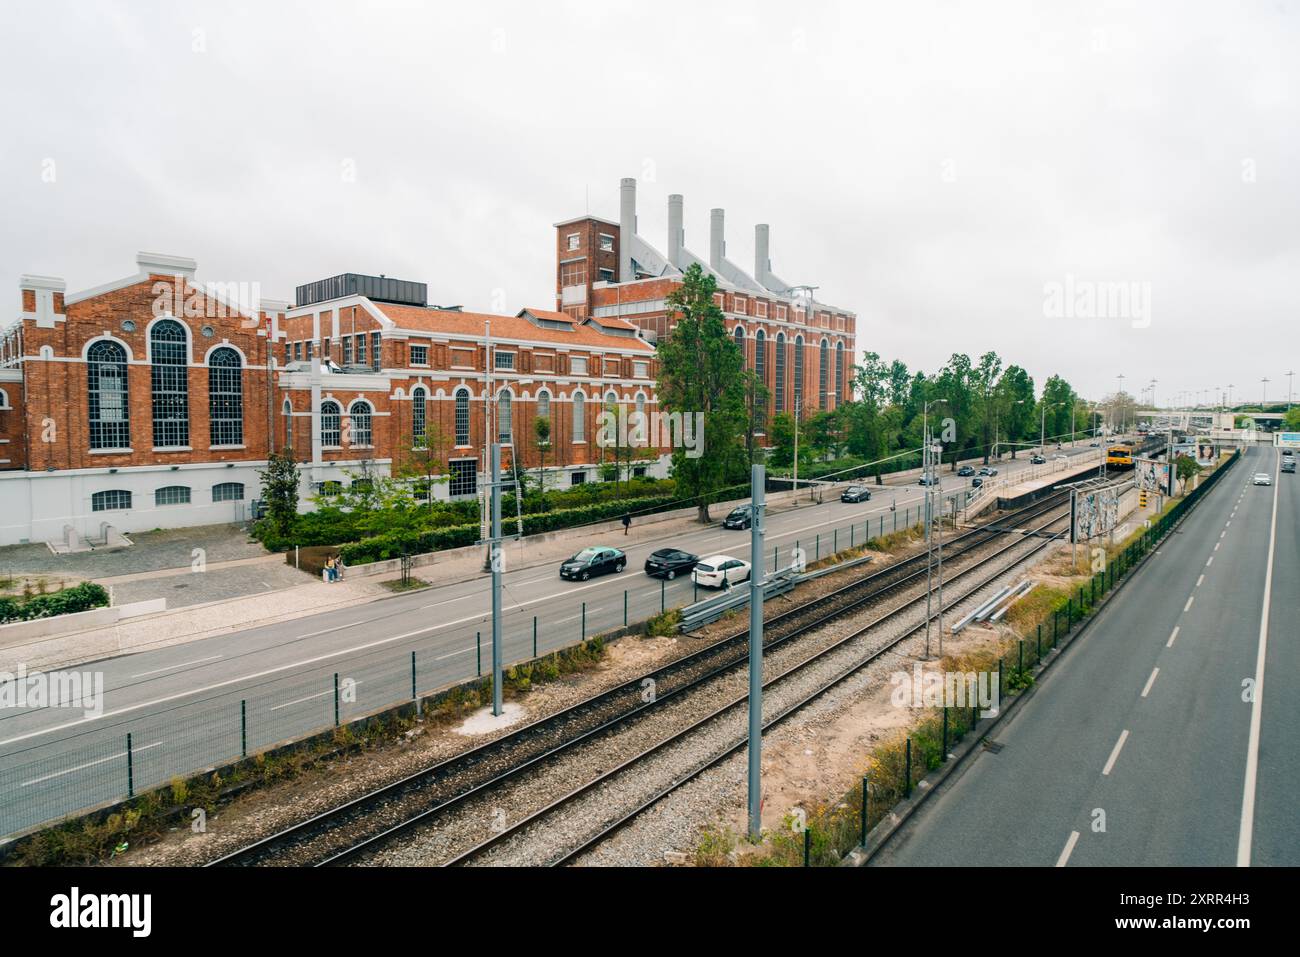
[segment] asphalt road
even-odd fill
[[[451,683],[490,672],[490,596],[485,578],[433,588],[360,606],[79,666],[104,676],[103,713],[95,717],[70,708],[0,708],[0,835],[147,787],[333,725],[347,720]],[[695,590],[687,577],[666,583],[646,578],[641,569],[649,552],[669,544],[706,556],[721,552],[748,559],[749,533],[713,526],[665,540],[628,546],[628,568],[620,575],[603,576],[584,583],[560,581],[557,566],[508,570],[503,576],[503,661],[530,659],[535,644],[541,654],[622,626],[625,617],[632,623],[693,600]],[[832,501],[769,515],[764,554],[788,564],[790,551],[797,543],[813,557],[918,520],[923,489],[913,484],[875,489],[872,502],[854,505]],[[1024,457],[999,463],[1002,478],[1048,472],[1052,464],[1032,470]],[[969,480],[944,472],[943,489],[969,488]],[[624,547],[622,536],[614,532],[593,543]],[[1100,453],[1083,445],[1071,451],[1081,462]]]
[[[1300,479],[1279,473],[1277,450],[1251,449],[1103,610],[1086,635],[1063,653],[1030,700],[993,735],[1001,750],[979,750],[873,860],[876,865],[1232,866],[1238,864],[1300,864],[1300,824],[1295,795],[1300,792],[1300,753],[1295,739],[1300,696],[1293,679],[1300,671],[1295,615],[1300,587]],[[1255,487],[1250,480],[1259,470],[1272,473],[1275,485]],[[1254,700],[1244,700],[1246,681],[1255,684]]]

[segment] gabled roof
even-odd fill
[[[582,349],[617,350],[653,353],[654,347],[638,337],[630,337],[611,334],[592,324],[578,324],[565,315],[570,327],[561,329],[537,325],[520,315],[510,316],[434,309],[375,302],[373,307],[381,313],[397,328],[453,338],[483,339],[486,323],[490,323],[490,333],[493,340],[510,340],[526,342],[541,342],[558,346]],[[521,310],[537,314],[544,310]]]

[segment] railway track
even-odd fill
[[[745,691],[693,723],[621,762],[618,766],[578,786],[525,817],[444,863],[457,866],[502,863],[501,857],[524,857],[523,863],[555,866],[571,863],[591,851],[684,785],[747,747],[745,727],[749,695]],[[641,775],[641,765],[674,749],[693,736],[719,733],[730,742],[699,763],[686,762],[686,769],[616,812],[593,832],[566,846],[563,851],[541,859],[529,858],[526,851],[507,849],[512,840],[526,844],[535,828],[549,837],[564,826],[553,822],[564,817],[573,805],[587,797],[599,802],[599,790],[606,787],[620,788],[620,778]],[[792,685],[793,691],[763,723],[764,734],[924,629],[925,619],[869,650],[857,649],[869,633],[910,608],[910,604],[888,611],[830,645],[804,657],[763,682],[765,701]],[[1034,531],[1038,540],[1008,565],[1000,566],[952,598],[954,606],[1060,539],[1048,530],[1068,519],[1068,512],[1051,517]],[[949,587],[1023,545],[1028,537],[1014,540],[944,580]],[[808,672],[828,663],[833,673],[831,678],[800,682]]]
[[[747,662],[748,629],[743,628],[707,646],[579,703],[294,825],[210,862],[220,866],[341,864],[354,861],[390,841],[553,758],[624,724]],[[764,654],[830,622],[916,584],[926,575],[925,555],[918,555],[857,579],[815,600],[776,614],[765,621]],[[1060,506],[1063,496],[1056,495],[951,538],[944,548],[947,567]],[[655,695],[647,702],[643,696],[647,681],[653,682]]]

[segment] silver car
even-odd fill
[[[1253,484],[1257,486],[1271,486],[1271,477],[1268,473],[1260,473],[1256,473],[1253,478]]]

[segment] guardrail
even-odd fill
[[[678,630],[684,634],[719,620],[730,611],[748,606],[750,591],[749,582],[724,591],[718,595],[683,607]],[[763,585],[764,601],[791,591],[800,579],[791,565],[765,578]]]

